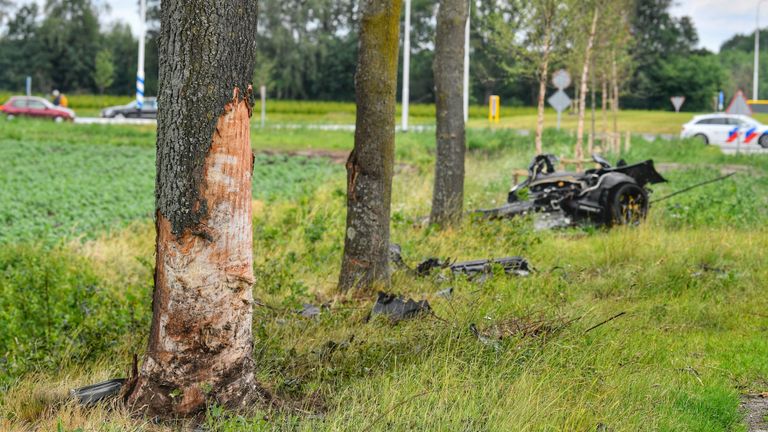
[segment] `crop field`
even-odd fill
[[[233,414],[214,405],[199,419],[209,431],[285,430],[650,431],[746,431],[741,395],[768,391],[768,297],[764,296],[768,278],[768,156],[727,155],[694,142],[634,139],[630,151],[607,158],[634,161],[652,158],[669,182],[653,187],[656,198],[711,178],[736,171],[733,177],[657,203],[642,226],[609,230],[586,227],[547,231],[534,230],[532,219],[484,222],[467,217],[459,228],[443,231],[415,223],[429,213],[434,165],[434,132],[398,133],[392,211],[392,240],[402,246],[404,258],[411,266],[432,255],[460,260],[515,255],[525,256],[537,270],[527,278],[496,274],[485,281],[421,279],[395,272],[392,291],[429,302],[435,313],[394,325],[384,320],[366,320],[374,296],[341,296],[335,291],[343,243],[346,180],[343,161],[353,142],[352,132],[257,127],[251,135],[257,158],[254,186],[255,297],[260,301],[254,316],[255,356],[259,380],[280,402],[280,407],[257,407],[253,412]],[[118,405],[79,406],[68,398],[69,389],[125,375],[135,354],[144,354],[150,322],[154,256],[154,129],[150,127],[59,124],[35,121],[13,121],[0,127],[0,430],[165,431],[186,430],[188,423],[158,424],[133,417]],[[479,111],[469,132],[465,208],[487,208],[504,202],[515,169],[525,168],[532,155],[533,138],[502,128],[484,128]],[[346,103],[330,110],[284,104],[306,122],[348,122]],[[567,157],[573,142],[570,133],[546,130],[545,150]],[[304,303],[328,305],[317,319],[304,318],[297,313]],[[449,299],[435,294],[450,286],[455,290]],[[656,123],[651,113],[637,121]],[[474,323],[482,337],[469,330]]]

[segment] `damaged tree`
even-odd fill
[[[347,215],[344,251],[338,287],[343,291],[353,288],[368,288],[377,283],[388,285],[390,278],[388,261],[391,197],[394,156],[395,110],[400,22],[402,0],[363,0],[362,5],[355,86],[357,110],[356,117],[355,144],[346,164],[347,174]]]
[[[437,17],[434,69],[434,76],[436,91],[436,136],[437,144],[435,178],[430,222],[441,225],[456,223],[462,218],[466,144],[463,105],[464,39],[469,4],[467,0],[441,0]]]
[[[125,384],[124,392],[129,406],[150,416],[167,417],[187,416],[202,411],[208,401],[233,408],[244,407],[256,401],[260,394],[255,381],[252,354],[252,309],[253,259],[251,193],[253,158],[250,142],[250,81],[253,74],[256,48],[257,0],[164,0],[161,19],[157,153],[156,210],[156,261],[152,324],[148,349],[139,373]]]

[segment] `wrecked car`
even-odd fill
[[[566,226],[584,222],[607,226],[636,224],[645,219],[649,206],[650,185],[667,181],[656,171],[652,160],[630,165],[622,160],[613,167],[608,161],[597,155],[593,155],[592,159],[599,167],[587,170],[582,173],[556,171],[559,159],[550,153],[535,156],[528,169],[528,176],[523,182],[513,186],[508,194],[507,203],[502,207],[476,211],[480,216],[493,219],[508,218],[534,213],[556,216],[559,221],[554,224]]]

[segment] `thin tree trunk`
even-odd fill
[[[574,155],[575,159],[579,161],[583,159],[583,139],[586,102],[587,83],[591,59],[591,53],[596,31],[599,11],[596,7],[594,13],[589,35],[586,48],[583,68],[580,83],[578,120],[576,142]]]
[[[607,142],[608,127],[607,112],[608,90],[607,80],[603,75],[602,80],[601,109],[602,115],[602,131],[603,151],[608,151]]]
[[[611,103],[613,118],[613,132],[616,137],[617,144],[616,145],[618,151],[621,145],[621,140],[619,135],[618,124],[619,98],[619,89],[617,67],[615,56],[615,52],[612,52],[611,83],[612,81],[612,103]]]
[[[435,179],[430,222],[440,225],[450,225],[460,221],[463,208],[464,168],[466,147],[465,138],[465,126],[463,114],[463,95],[464,47],[465,31],[468,9],[468,0],[441,0],[437,17],[434,69],[434,77],[436,89],[436,156]]]
[[[357,110],[356,119],[355,144],[346,164],[347,174],[347,215],[344,251],[338,287],[343,291],[353,288],[369,288],[376,284],[388,285],[390,278],[388,259],[390,224],[391,194],[394,158],[395,106],[397,77],[401,0],[363,0],[358,49],[358,60],[355,81]]]
[[[542,141],[544,125],[545,102],[547,85],[549,60],[551,49],[551,26],[548,26],[545,33],[545,40],[544,44],[545,48],[540,69],[539,80],[538,108],[536,133],[535,142],[535,150],[537,155],[543,153],[543,141]]]
[[[257,0],[164,0],[161,19],[156,200],[156,259],[153,315],[148,349],[139,374],[127,383],[124,390],[129,406],[153,417],[172,417],[192,415],[202,411],[208,401],[234,408],[245,407],[261,396],[255,381],[252,353],[252,306],[253,264],[251,198],[253,156],[250,145],[250,93],[238,90],[248,88],[254,69]]]

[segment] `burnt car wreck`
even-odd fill
[[[583,223],[589,223],[602,226],[631,225],[639,223],[646,217],[649,207],[649,185],[667,181],[656,171],[652,160],[630,165],[622,160],[615,166],[597,155],[593,155],[593,161],[599,166],[580,173],[560,171],[555,170],[559,162],[556,156],[549,154],[536,156],[530,164],[526,180],[513,186],[508,194],[507,203],[499,208],[480,210],[476,212],[481,217],[495,219],[510,218],[533,213],[541,215],[546,227],[567,226]]]

